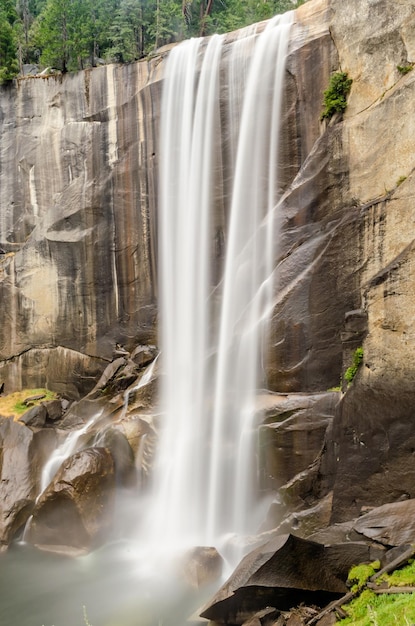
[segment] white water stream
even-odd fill
[[[259,37],[246,30],[247,40],[238,43],[227,67],[229,103],[220,102],[221,80],[219,64],[223,56],[224,39],[216,34],[207,43],[197,39],[185,42],[170,52],[163,102],[161,138],[160,270],[160,297],[162,378],[161,395],[165,424],[154,482],[154,493],[146,533],[166,546],[215,545],[227,533],[247,533],[255,530],[256,484],[255,430],[253,424],[256,391],[262,375],[260,369],[267,320],[272,307],[272,277],[276,243],[273,210],[278,200],[278,153],[281,103],[285,65],[292,13],[272,19]],[[219,287],[215,288],[212,270],[215,233],[216,196],[222,168],[223,106],[231,119],[228,153],[234,165],[228,214],[224,271]]]

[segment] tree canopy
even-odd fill
[[[100,62],[130,62],[144,57],[163,45],[190,37],[230,31],[267,18],[300,5],[307,0],[0,0],[0,84],[9,81],[21,72],[24,64],[32,63],[66,72],[93,66]]]

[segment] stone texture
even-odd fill
[[[370,557],[370,547],[365,543],[347,543],[330,546],[326,546],[290,535],[280,535],[253,551],[244,558],[231,576],[205,608],[201,611],[201,615],[216,622],[228,624],[242,624],[258,611],[268,606],[281,610],[286,610],[301,603],[323,606],[330,600],[340,596],[348,590],[345,584],[350,567],[354,564],[365,561]]]
[[[366,514],[356,520],[353,527],[355,531],[373,540],[388,546],[412,545],[415,541],[415,500],[407,500],[407,501],[391,503],[378,507]]]
[[[0,417],[0,550],[7,546],[17,533],[22,531],[26,522],[32,511],[37,496],[39,492],[41,470],[49,454],[56,444],[56,438],[53,432],[49,430],[34,432],[22,423]]]
[[[220,579],[224,565],[224,560],[218,552],[215,547],[202,546],[198,546],[188,551],[183,557],[179,566],[179,574],[183,576],[187,583],[192,587],[196,589],[218,581]]]
[[[36,502],[31,523],[27,533],[27,541],[36,545],[56,549],[60,546],[77,550],[89,550],[103,540],[112,520],[113,505],[115,493],[115,483],[114,464],[110,451],[104,448],[89,448],[75,454],[64,462],[52,481]]]
[[[74,387],[71,398],[90,390],[108,361],[113,360],[119,344],[129,351],[139,342],[155,342],[157,297],[155,229],[157,197],[158,135],[163,57],[147,62],[102,67],[62,77],[26,77],[14,87],[1,90],[0,213],[0,238],[1,258],[0,293],[4,306],[0,337],[0,355],[7,384],[24,385],[35,376],[32,363],[17,355],[42,348],[46,354],[61,346],[83,356],[84,375],[72,377],[73,363],[62,358],[61,368]],[[338,257],[343,248],[344,216],[331,198],[331,188],[338,186],[344,170],[335,171],[329,162],[327,138],[320,126],[321,95],[330,73],[339,64],[329,29],[331,11],[329,0],[315,0],[299,8],[290,46],[283,109],[281,160],[281,190],[287,190],[280,207],[283,236],[281,246],[276,252],[276,264],[281,261],[269,358],[269,387],[284,390],[322,390],[337,383],[341,366],[341,343],[337,331],[346,311],[355,307],[355,296],[350,294],[350,277],[340,272]],[[223,179],[217,183],[224,192],[215,211],[215,237],[225,240],[227,162],[224,147]],[[224,254],[217,245],[214,274],[218,278]],[[224,48],[225,58],[236,35],[228,35]],[[328,298],[327,279],[331,281],[332,292]],[[52,372],[43,374],[56,384]]]

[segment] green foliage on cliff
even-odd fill
[[[399,72],[403,75],[407,74],[408,73],[413,70],[414,66],[412,63],[408,63],[410,64],[402,65],[398,65],[397,68]]]
[[[352,83],[352,79],[348,78],[348,74],[344,72],[335,72],[330,78],[328,89],[324,91],[323,96],[324,96],[323,103],[324,108],[321,117],[323,119],[329,119],[337,112],[343,113],[347,106],[347,97],[350,91]]]
[[[190,37],[230,31],[270,17],[301,5],[308,0],[0,0],[0,81],[7,81],[17,75],[23,64],[34,63],[44,67],[53,67],[64,72],[92,66],[104,62],[130,62],[145,56],[161,46]]]
[[[354,379],[361,364],[363,360],[364,353],[363,352],[363,348],[359,347],[356,350],[353,356],[353,362],[351,366],[347,369],[344,375],[346,381],[350,384]]]

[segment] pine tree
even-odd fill
[[[8,0],[2,0],[0,7],[0,84],[10,81],[18,74],[19,68],[17,57],[17,51],[13,26],[17,19],[17,15],[12,2]]]

